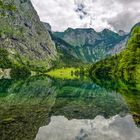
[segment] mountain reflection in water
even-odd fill
[[[55,136],[60,139],[56,140],[63,140],[65,137],[77,139],[89,139],[95,136],[100,136],[110,139],[119,137],[119,133],[123,132],[124,137],[121,134],[120,138],[127,138],[131,138],[129,134],[134,138],[138,138],[138,129],[135,125],[139,126],[140,122],[140,90],[134,89],[134,85],[125,86],[121,83],[122,87],[115,86],[115,82],[110,81],[110,82],[105,81],[101,82],[100,81],[82,80],[74,80],[54,79],[43,76],[31,77],[24,79],[1,79],[0,82],[0,136],[2,140],[30,140],[37,139],[42,140],[43,136],[48,140],[52,138],[55,140]],[[57,136],[58,131],[59,133],[63,132],[62,139]],[[127,116],[127,114],[131,114],[131,116]],[[48,131],[51,127],[52,131]],[[128,127],[127,129],[122,128],[124,127]],[[122,121],[125,123],[118,123]],[[43,126],[47,127],[39,128]],[[124,129],[124,131],[120,130]]]

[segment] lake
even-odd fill
[[[35,76],[24,79],[1,79],[0,82],[0,139],[3,140],[72,140],[140,140],[140,91],[136,84],[127,85],[120,81],[113,81],[96,79],[96,80],[81,77],[79,78],[67,79],[53,78],[41,75],[39,76]]]

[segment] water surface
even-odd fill
[[[133,89],[134,85],[130,86],[124,86],[119,87],[113,82],[107,82],[103,83],[99,80],[97,81],[77,79],[70,80],[54,79],[44,76],[40,76],[36,77],[30,77],[26,79],[21,79],[17,80],[13,79],[0,79],[0,135],[3,140],[31,140],[35,139],[40,140],[44,140],[47,136],[47,140],[61,140],[66,139],[71,140],[92,139],[96,139],[100,140],[104,139],[108,139],[131,140],[135,140],[140,139],[139,131],[140,117],[140,94],[139,89],[134,88]],[[66,135],[62,135],[64,131]],[[60,135],[60,138],[57,136]]]
[[[47,140],[138,140],[140,137],[140,129],[136,127],[136,126],[131,115],[128,115],[124,117],[119,117],[121,116],[117,115],[113,117],[112,117],[109,119],[105,119],[105,118],[101,116],[97,116],[96,118],[92,120],[80,119],[75,119],[69,120],[63,116],[55,116],[51,117],[51,121],[49,125],[45,126],[40,128],[35,140],[46,140],[47,137]]]

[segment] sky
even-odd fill
[[[114,31],[125,30],[123,31],[129,32],[134,25],[138,22],[140,22],[140,0],[31,0],[36,10],[37,11],[41,21],[49,23],[51,26],[53,31],[63,31],[67,29],[68,27],[73,28],[92,28],[99,32],[106,28],[110,29]]]

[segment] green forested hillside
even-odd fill
[[[8,57],[8,51],[4,50],[5,49],[0,48],[0,68],[8,68],[12,67],[12,63]]]
[[[101,76],[117,77],[121,78],[125,80],[135,79],[139,79],[140,78],[139,74],[140,76],[140,25],[139,23],[135,25],[131,31],[131,34],[129,39],[127,43],[126,49],[119,54],[109,58],[103,60],[92,65],[91,69],[90,67],[90,72],[92,75]]]

